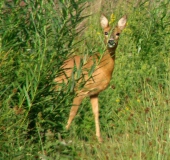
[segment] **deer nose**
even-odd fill
[[[109,45],[114,45],[115,44],[114,39],[112,39],[108,41]]]

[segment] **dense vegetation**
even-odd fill
[[[170,58],[169,54],[170,50],[170,4],[169,0],[151,1],[147,0],[141,1],[103,1],[102,7],[97,9],[102,11],[108,17],[110,17],[110,24],[114,26],[122,15],[128,14],[128,24],[120,39],[116,57],[116,64],[111,83],[107,90],[100,94],[100,113],[101,131],[104,142],[101,144],[97,142],[95,135],[95,129],[94,120],[88,99],[84,101],[68,133],[65,128],[74,93],[72,89],[75,82],[72,81],[60,91],[54,91],[55,84],[53,80],[61,71],[60,67],[65,59],[70,55],[76,54],[80,54],[88,56],[98,51],[102,53],[105,49],[103,41],[102,31],[99,24],[99,19],[100,13],[92,14],[95,6],[91,7],[92,2],[88,2],[84,0],[65,0],[51,1],[53,0],[19,1],[15,0],[11,1],[3,0],[0,4],[0,119],[0,159],[13,159],[17,160],[22,159],[93,159],[153,159],[164,160],[170,158]],[[87,27],[84,31],[81,23],[84,19]]]

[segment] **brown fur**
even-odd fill
[[[74,99],[73,101],[73,105],[71,109],[68,121],[66,128],[68,129],[69,128],[71,123],[77,112],[78,108],[82,101],[85,97],[89,96],[91,101],[93,111],[95,118],[96,131],[96,135],[99,141],[103,141],[100,135],[99,118],[98,95],[99,93],[107,88],[110,82],[114,68],[115,62],[115,51],[117,47],[118,43],[119,35],[126,25],[126,16],[122,17],[119,21],[117,27],[112,31],[108,21],[106,17],[103,14],[101,17],[101,25],[103,29],[105,34],[108,33],[108,35],[105,35],[105,42],[107,46],[107,48],[105,52],[101,57],[99,53],[97,53],[89,58],[86,62],[82,67],[82,75],[75,87],[75,91],[77,95]],[[80,68],[82,61],[83,61],[83,57],[79,56],[75,56],[65,61],[62,67],[64,74],[63,74],[58,77],[54,80],[58,83],[66,83],[68,82],[68,78],[72,76],[73,69],[76,65],[76,68]],[[93,65],[97,65],[96,66],[92,75],[89,75],[89,71],[92,67]],[[83,88],[80,88],[80,85],[83,81],[84,85]],[[114,42],[114,45],[110,44],[109,41]],[[58,88],[58,86],[55,87]]]

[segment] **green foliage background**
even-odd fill
[[[110,24],[115,26],[117,22],[124,14],[128,14],[128,23],[126,28],[120,38],[119,44],[116,55],[116,64],[111,83],[107,90],[100,94],[100,119],[102,136],[104,140],[103,145],[96,142],[94,120],[88,98],[84,100],[76,117],[69,131],[65,132],[65,127],[74,94],[71,90],[73,83],[63,87],[64,89],[58,92],[54,92],[55,84],[53,80],[61,71],[60,67],[69,55],[77,54],[88,55],[104,51],[104,47],[102,31],[99,24],[99,19],[100,13],[91,14],[94,9],[91,6],[92,2],[69,0],[60,0],[56,1],[48,0],[25,1],[25,3],[16,0],[10,1],[3,0],[0,4],[0,119],[0,159],[85,159],[168,159],[170,156],[169,149],[170,151],[170,112],[169,108],[170,100],[170,59],[169,55],[170,33],[170,3],[168,0],[160,1],[128,1],[106,1],[102,4],[101,11],[108,17],[110,17]],[[83,33],[78,32],[76,28],[85,18],[87,27]]]

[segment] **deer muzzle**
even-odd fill
[[[116,43],[114,40],[115,39],[109,39],[108,42],[108,47],[111,48],[115,47]]]

